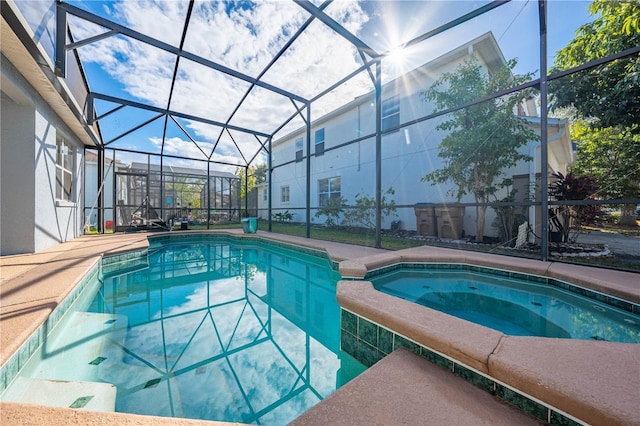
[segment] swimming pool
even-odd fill
[[[370,280],[377,290],[511,335],[601,340],[630,343],[640,343],[640,316],[613,306],[614,301],[608,304],[558,287],[560,285],[577,287],[545,278],[494,270],[486,268],[451,265],[449,269],[442,269],[447,265],[425,265],[420,269],[406,267],[387,271],[378,271]]]
[[[340,311],[335,296],[336,282],[340,277],[327,258],[303,249],[295,251],[263,244],[257,240],[242,242],[213,239],[164,238],[151,241],[147,256],[124,262],[116,267],[103,267],[103,274],[77,301],[47,338],[42,347],[2,396],[2,400],[15,400],[25,388],[25,383],[67,381],[80,388],[74,407],[92,409],[109,409],[108,404],[97,400],[113,398],[116,411],[132,413],[261,424],[286,424],[364,370],[364,366],[340,350]],[[94,384],[115,384],[115,391]]]

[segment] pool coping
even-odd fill
[[[85,236],[33,255],[0,257],[0,289],[1,293],[0,304],[0,365],[4,365],[8,359],[16,354],[23,345],[65,300],[103,257],[116,255],[138,250],[145,250],[148,246],[147,236],[163,235],[154,233]],[[352,276],[374,265],[380,266],[399,259],[417,262],[421,260],[448,262],[463,259],[468,263],[480,262],[488,266],[500,264],[514,270],[537,273],[541,270],[565,280],[572,276],[571,281],[598,290],[605,290],[617,296],[629,294],[636,300],[640,300],[640,291],[627,280],[631,277],[637,282],[638,274],[515,258],[431,247],[422,247],[392,252],[383,250],[259,231],[251,236],[326,251],[331,259],[340,263],[340,271]],[[2,419],[9,413],[24,410],[42,411],[26,404],[0,403]],[[170,233],[184,235],[206,233],[243,236],[242,230],[223,230],[219,231],[184,231]],[[194,424],[190,419],[172,419],[173,424]],[[97,418],[106,419],[111,413],[93,413]],[[502,346],[506,352],[515,350],[510,343]],[[148,421],[153,423],[157,418],[145,416]],[[632,388],[623,385],[622,391],[628,391]],[[618,394],[621,389],[612,389],[613,394]],[[638,361],[629,368],[638,368]],[[59,409],[70,412],[73,417],[74,410]],[[45,411],[49,413],[54,409],[48,407]],[[635,384],[634,393],[640,386]],[[495,361],[498,357],[496,352],[493,356]],[[609,380],[614,386],[616,380]],[[508,365],[506,361],[499,365]],[[157,420],[161,425],[163,420]]]
[[[517,400],[516,404],[529,405],[542,421],[552,422],[553,417],[592,424],[638,424],[640,420],[640,345],[611,342],[512,336],[451,316],[375,290],[371,282],[363,279],[369,272],[401,263],[439,262],[485,266],[538,275],[571,282],[598,292],[604,291],[637,304],[640,298],[637,274],[608,270],[604,272],[591,268],[467,252],[450,249],[437,249],[425,246],[340,262],[341,276],[360,280],[344,279],[338,283],[337,296],[343,312],[343,342],[364,358],[359,361],[376,362],[398,346],[389,344],[391,338],[401,341],[400,347],[406,347],[497,395],[506,386],[509,399]],[[516,391],[527,400],[514,396],[512,391]]]

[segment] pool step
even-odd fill
[[[405,349],[401,348],[387,356],[289,424],[293,426],[335,424],[354,425],[358,424],[375,425],[410,424],[435,425],[540,425],[539,421],[524,412],[501,401],[456,375]]]
[[[110,412],[115,411],[117,389],[114,385],[107,383],[51,380],[18,377],[13,384],[2,397],[3,401],[35,404],[48,406],[63,407],[95,411]]]
[[[99,375],[103,362],[115,358],[122,358],[122,352],[117,345],[113,345],[114,340],[119,345],[124,344],[128,322],[127,317],[119,315],[105,314],[89,312],[70,312],[68,317],[48,337],[38,354],[40,362],[37,366],[33,366],[33,371],[25,371],[26,376],[52,380],[62,379],[67,380],[95,382],[112,382]]]

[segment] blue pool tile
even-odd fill
[[[496,384],[496,389],[495,393],[497,397],[519,408],[542,421],[546,422],[548,418],[548,408],[528,398],[523,395],[497,383]]]
[[[341,328],[346,331],[354,335],[357,335],[357,322],[358,320],[356,315],[350,312],[341,309],[342,318],[341,316]]]
[[[88,363],[88,364],[93,365],[98,365],[100,364],[108,358],[105,357],[99,356],[97,357]]]
[[[375,324],[359,316],[358,321],[358,332],[357,334],[358,338],[366,342],[377,349],[378,343],[377,339],[378,335],[378,326]]]
[[[445,368],[450,371],[453,371],[454,365],[453,361],[438,354],[426,348],[421,346],[419,355],[435,364]]]
[[[640,313],[640,309],[638,308],[640,305],[636,305],[632,303],[613,297],[608,296],[606,303],[611,306],[621,309],[627,312],[638,314]]]
[[[558,412],[551,410],[550,423],[553,426],[581,426],[582,424],[571,419]]]
[[[393,350],[393,345],[394,333],[382,327],[378,327],[378,349],[385,354],[390,354]]]
[[[361,340],[358,340],[357,347],[357,355],[355,358],[360,362],[367,367],[370,367],[377,362],[382,358],[380,351],[376,348]]]
[[[145,386],[144,384],[144,389],[150,388],[154,388],[155,387],[161,382],[161,378],[156,378],[146,382]]]
[[[3,365],[2,369],[5,375],[5,381],[7,386],[14,380],[18,373],[19,369],[18,357],[15,354],[12,358]]]
[[[419,355],[420,355],[420,345],[417,344],[401,336],[397,335],[395,335],[394,340],[394,350],[399,348],[402,347],[406,348],[415,353]]]
[[[357,348],[357,339],[355,335],[342,331],[341,334],[341,349],[348,354],[357,359],[358,359]]]
[[[83,408],[92,400],[94,396],[92,395],[88,395],[90,396],[83,396],[76,399],[69,407],[70,408],[76,409]]]
[[[493,394],[495,391],[495,382],[492,380],[474,371],[455,363],[454,366],[453,372],[467,381],[484,390],[488,392]]]

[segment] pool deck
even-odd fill
[[[379,324],[391,324],[403,335],[462,361],[478,371],[488,374],[589,424],[640,424],[640,345],[509,336],[420,307],[408,308],[405,302],[366,288],[367,282],[342,282],[338,289],[338,298],[342,306],[351,311],[365,314]],[[136,233],[129,234],[87,235],[36,254],[0,257],[0,365],[4,364],[28,339],[103,256],[147,247],[147,236],[156,234]],[[399,423],[410,424],[462,424],[460,403],[466,399],[476,400],[474,389],[458,384],[458,377],[443,370],[436,372],[405,354],[392,354],[296,420],[298,424],[337,424],[327,417],[327,413],[343,411],[350,414],[340,424],[398,424],[390,415],[389,406],[410,414]],[[431,247],[420,247],[395,252],[258,231],[258,236],[325,250],[334,260],[341,261],[340,270],[343,276],[362,277],[367,270],[401,261],[463,262],[538,274],[562,279],[640,304],[640,274]],[[2,402],[0,406],[0,424],[163,424],[184,425],[217,423],[89,411]],[[487,410],[465,419],[475,419],[477,424],[505,424],[505,405],[491,396],[483,405]],[[413,384],[389,383],[395,372],[416,368],[434,380],[442,380],[442,387],[424,387],[415,378]],[[419,399],[439,402],[441,417],[431,417],[429,405],[415,407]],[[366,388],[369,403],[364,405],[362,395]],[[410,325],[422,322],[430,323],[431,327]],[[240,236],[242,230],[223,231]]]

